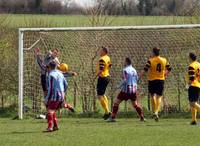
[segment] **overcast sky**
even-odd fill
[[[77,2],[76,3],[80,4],[82,6],[92,6],[94,4],[95,0],[73,0]]]
[[[78,4],[83,7],[93,6],[96,0],[72,0],[70,1],[74,1]],[[64,2],[68,0],[59,0]]]

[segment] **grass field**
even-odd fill
[[[199,126],[189,126],[189,119],[162,119],[157,123],[150,119],[143,123],[140,122],[136,119],[120,119],[115,123],[107,123],[99,119],[88,119],[84,118],[80,119],[73,118],[67,119],[68,118],[59,119],[60,125],[60,130],[52,133],[45,133],[41,132],[46,128],[46,120],[40,120],[31,119],[19,121],[21,120],[11,120],[6,118],[4,119],[0,119],[0,145],[3,146],[26,146],[48,146],[50,145],[63,146],[126,146],[184,146],[199,145],[199,138],[198,136],[200,128]]]
[[[92,16],[76,15],[31,15],[25,14],[27,15],[19,14],[12,14],[8,15],[0,15],[0,19],[6,20],[2,23],[4,24],[8,27],[14,28],[23,27],[66,27],[87,26],[92,26],[91,19]],[[105,19],[105,17],[106,17],[106,22],[104,25],[118,26],[135,25],[160,25],[181,24],[190,24],[199,23],[200,21],[200,17],[198,16],[189,17],[177,16],[104,16],[98,18],[95,20],[99,19],[100,21],[98,25],[102,25],[102,23]]]

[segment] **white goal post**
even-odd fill
[[[59,28],[19,28],[18,36],[19,38],[18,42],[19,48],[19,74],[18,72],[19,77],[18,88],[18,113],[19,119],[23,119],[23,106],[24,90],[23,92],[24,86],[24,63],[24,50],[32,49],[38,42],[39,40],[30,45],[30,47],[29,48],[25,48],[24,45],[24,33],[29,32],[52,32],[57,31],[55,32],[60,32],[65,31],[63,32],[76,31],[115,31],[122,30],[120,31],[127,30],[152,30],[175,29],[187,29],[200,28],[200,24],[187,24],[185,25],[164,25],[146,26],[118,26],[100,27],[77,27]]]

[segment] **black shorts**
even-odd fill
[[[43,91],[44,92],[48,91],[47,90],[46,76],[47,75],[43,75],[42,73],[41,78],[41,83]]]
[[[125,100],[126,101],[130,99],[132,101],[136,101],[137,97],[136,93],[130,93],[132,94],[126,93],[121,91],[118,95],[117,98],[118,99],[122,101]]]
[[[98,78],[97,87],[97,95],[101,96],[105,94],[107,86],[110,80],[110,78],[108,77],[100,77]]]
[[[154,81],[149,81],[148,88],[148,90],[151,95],[156,94],[160,96],[164,95],[163,94],[164,88],[164,80],[152,80]]]
[[[188,90],[188,95],[190,103],[191,102],[197,102],[199,98],[200,90],[200,88],[192,86],[190,86]]]

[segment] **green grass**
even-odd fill
[[[0,119],[0,145],[3,146],[14,146],[18,145],[23,146],[25,145],[30,146],[41,146],[54,145],[59,146],[63,145],[72,146],[138,146],[185,146],[198,145],[199,141],[199,137],[198,136],[200,128],[199,126],[190,126],[189,123],[190,119],[162,119],[157,123],[152,120],[149,120],[143,124],[136,119],[118,119],[118,123],[107,123],[99,119],[75,119],[71,118],[69,119],[65,118],[60,120],[59,118],[60,130],[52,133],[45,133],[41,132],[46,128],[46,120],[37,120],[33,119],[25,120],[20,120]]]
[[[8,27],[14,28],[23,27],[67,27],[86,26],[92,26],[90,20],[91,16],[77,15],[38,15],[24,14],[26,15],[20,14],[11,14],[7,15],[0,15],[0,18],[5,19],[4,24]],[[198,16],[188,17],[178,16],[102,16],[100,19],[100,24],[98,25],[101,25],[105,18],[106,17],[106,24],[104,25],[120,26],[133,25],[158,25],[179,24],[184,24],[199,23],[200,21],[200,17]]]

